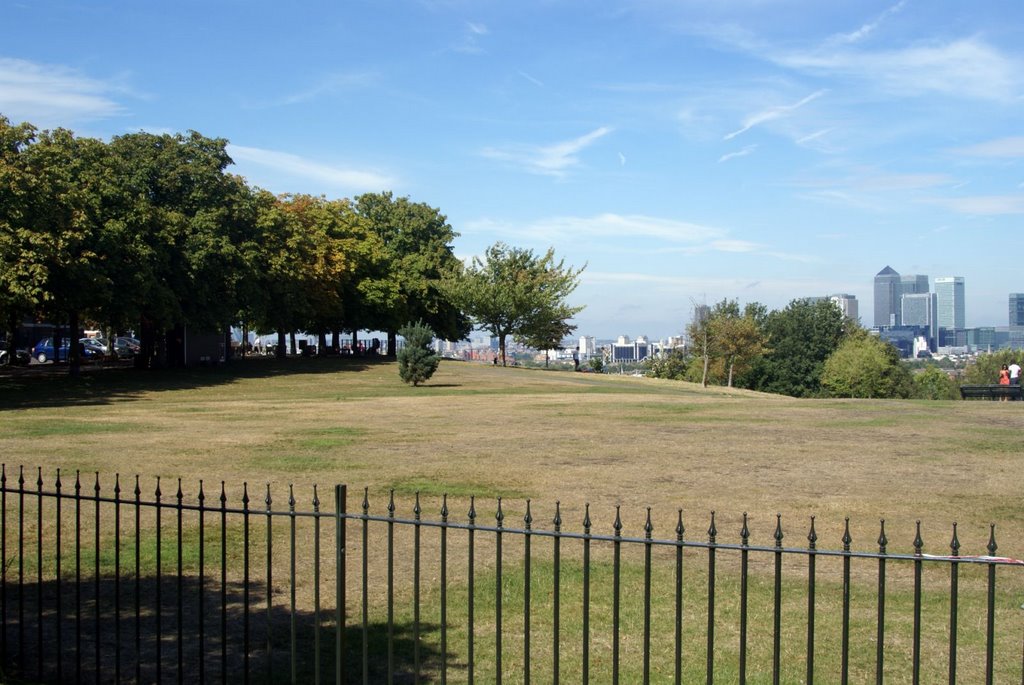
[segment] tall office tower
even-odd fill
[[[874,326],[879,327],[900,325],[900,318],[899,303],[901,280],[900,273],[887,266],[874,277]]]
[[[919,274],[904,274],[900,276],[900,294],[917,294],[930,292],[928,276]]]
[[[1009,326],[1024,326],[1024,293],[1011,293],[1009,296]]]
[[[828,298],[839,307],[845,317],[855,322],[859,322],[858,300],[855,296],[847,294],[834,294]]]
[[[965,328],[965,286],[964,277],[936,277],[934,280],[937,303],[936,308],[936,318],[938,327],[949,330]]]
[[[904,294],[901,299],[901,317],[903,326],[917,326],[927,328],[929,340],[933,341],[937,340],[938,330],[936,319],[936,294],[926,293],[918,293]]]

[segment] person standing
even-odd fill
[[[1003,386],[1010,386],[1010,376],[1008,367],[1005,363],[1001,368],[999,372],[998,385]],[[1006,396],[1002,396],[999,401],[1007,401],[1008,397]]]
[[[1008,366],[1009,376],[1009,382],[1010,386],[1020,386],[1021,375],[1021,366],[1015,361]],[[1022,399],[1019,395],[1017,399]]]

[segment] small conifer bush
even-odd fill
[[[416,386],[430,378],[436,370],[439,364],[439,357],[435,355],[431,347],[434,335],[433,331],[421,321],[409,323],[398,332],[405,340],[405,345],[397,354],[400,378],[406,383],[410,383]]]

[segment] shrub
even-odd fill
[[[421,321],[411,322],[398,331],[405,340],[405,346],[398,352],[399,376],[405,382],[417,386],[431,377],[439,365],[439,357],[435,355],[431,347],[434,335],[433,331]]]

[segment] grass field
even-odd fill
[[[0,446],[7,468],[42,466],[43,474],[82,472],[90,488],[97,471],[108,488],[115,474],[140,477],[145,488],[161,475],[166,495],[182,477],[187,499],[193,500],[199,479],[218,490],[222,480],[233,504],[247,481],[259,508],[268,483],[277,503],[285,503],[293,483],[299,507],[308,509],[314,483],[320,484],[322,500],[336,482],[350,485],[350,508],[356,508],[367,487],[373,513],[381,514],[393,489],[398,516],[410,517],[414,493],[420,493],[425,518],[437,518],[442,494],[448,494],[453,520],[464,520],[470,495],[475,495],[480,524],[492,525],[498,495],[509,527],[521,527],[527,497],[536,528],[548,529],[558,501],[565,530],[580,531],[587,502],[595,534],[611,535],[616,505],[620,505],[624,536],[642,537],[647,506],[651,508],[655,537],[673,538],[679,509],[683,510],[688,539],[704,539],[714,509],[719,542],[738,543],[743,512],[748,512],[752,544],[772,545],[777,513],[782,515],[786,546],[805,547],[812,515],[820,549],[840,549],[845,517],[849,517],[854,550],[875,551],[883,518],[891,552],[911,552],[918,520],[926,553],[947,554],[955,521],[963,554],[983,554],[994,522],[999,554],[1024,559],[1024,457],[1024,403],[833,400],[802,400],[653,379],[505,368],[446,361],[425,387],[403,386],[393,364],[333,359],[272,360],[256,358],[225,369],[140,374],[126,369],[93,370],[76,380],[30,370],[0,378]],[[1006,666],[1019,677],[1021,611],[1009,614],[1014,633],[1003,636],[1017,654]],[[1000,600],[1021,605],[1024,582],[1002,586]],[[628,558],[623,582],[635,594],[639,561]],[[759,567],[754,590],[763,598],[772,588]],[[511,569],[506,578],[513,596],[524,580]],[[869,673],[871,653],[857,656]],[[942,617],[941,598],[929,610]],[[867,575],[857,592],[871,592]],[[408,559],[399,559],[399,575],[407,571]],[[767,649],[761,635],[753,653]]]

